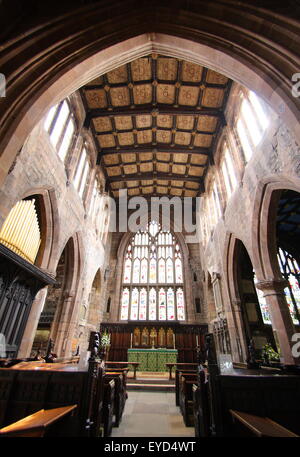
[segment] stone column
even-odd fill
[[[184,287],[182,288],[185,294],[185,303],[186,313],[185,320],[190,323],[192,323],[196,322],[196,318],[194,301],[193,294],[191,276],[191,269],[188,257],[184,257],[182,266],[183,272]]]
[[[48,290],[48,287],[45,287],[39,291],[36,296],[32,304],[31,310],[29,316],[25,329],[20,347],[18,353],[18,358],[25,358],[30,357],[30,355],[36,331],[41,313],[43,309],[47,294]]]
[[[228,330],[230,337],[233,361],[246,363],[248,355],[247,344],[242,316],[241,307],[241,303],[240,299],[231,299],[232,306],[227,312],[227,320]]]
[[[67,340],[71,338],[71,333],[70,329],[74,327],[74,322],[72,322],[72,312],[74,304],[75,298],[75,292],[66,290],[63,294],[64,299],[60,309],[57,309],[57,312],[54,318],[55,325],[51,331],[50,337],[54,340],[55,345],[54,350],[58,357],[66,357],[71,354],[67,353],[70,349],[71,342]]]
[[[289,311],[284,292],[284,288],[288,286],[288,281],[284,279],[278,280],[274,279],[272,280],[263,280],[256,283],[257,288],[263,291],[266,302],[268,306],[271,317],[273,331],[276,344],[280,349],[280,360],[285,365],[292,365],[299,364],[299,360],[293,358],[291,350],[292,344],[292,336],[295,332],[295,328]]]

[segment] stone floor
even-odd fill
[[[118,428],[114,427],[113,428],[111,437],[194,437],[194,427],[185,427],[179,408],[175,406],[175,392],[157,392],[129,391],[128,396],[123,414],[122,421]]]

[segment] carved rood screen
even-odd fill
[[[148,224],[147,229],[138,231],[132,238],[128,246],[125,256],[123,274],[123,284],[121,300],[121,320],[154,320],[167,321],[185,320],[185,304],[183,283],[182,256],[180,247],[174,235],[169,231],[161,229],[157,222],[153,221]]]

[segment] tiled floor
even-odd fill
[[[194,427],[185,427],[179,408],[175,406],[175,392],[156,392],[128,391],[128,397],[123,414],[122,421],[118,428],[114,427],[113,428],[111,437],[194,437]]]

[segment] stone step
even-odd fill
[[[172,385],[174,384],[174,380],[172,381],[170,381],[166,379],[148,378],[139,378],[135,379],[127,379],[127,383],[136,384],[151,384]]]
[[[158,383],[144,382],[143,383],[139,382],[140,383],[127,382],[127,391],[155,391],[160,392],[164,391],[169,392],[175,392],[175,384]]]

